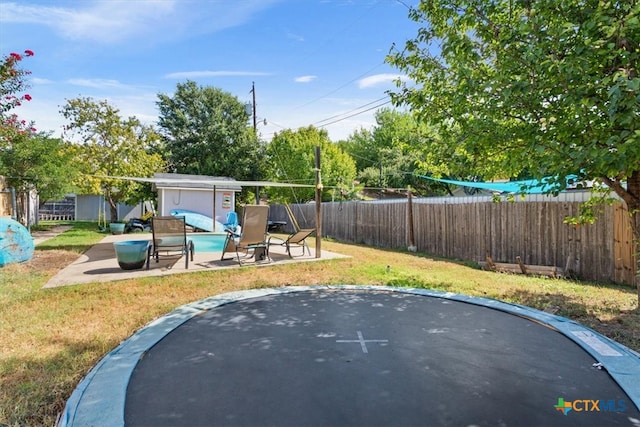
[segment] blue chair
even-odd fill
[[[239,224],[238,221],[238,217],[236,211],[232,211],[227,214],[226,219],[224,226],[225,231],[235,232],[237,229]]]

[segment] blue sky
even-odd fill
[[[258,121],[267,120],[267,125],[259,124],[257,129],[265,140],[285,128],[295,129],[312,124],[326,129],[333,141],[345,138],[356,129],[373,127],[375,107],[388,101],[385,91],[395,88],[391,80],[399,76],[399,72],[383,62],[393,43],[400,47],[417,33],[417,24],[408,19],[408,6],[415,5],[418,0],[48,0],[24,0],[12,2],[0,0],[0,52],[3,56],[30,48],[36,55],[22,62],[22,67],[31,71],[29,93],[33,99],[14,111],[22,118],[35,121],[37,129],[60,135],[64,120],[58,113],[65,100],[81,96],[107,100],[125,116],[134,115],[147,124],[157,122],[157,93],[173,94],[177,83],[192,80],[203,86],[214,86],[230,93],[243,102],[251,102],[251,82],[255,82]]]

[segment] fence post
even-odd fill
[[[407,219],[408,241],[408,251],[412,252],[416,252],[417,248],[415,244],[414,227],[413,215],[412,200],[412,193],[409,187],[407,194],[408,199],[407,202]]]

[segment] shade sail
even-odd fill
[[[555,190],[560,190],[558,183],[553,181],[552,178],[544,178],[540,180],[526,180],[503,182],[479,182],[454,180],[438,178],[422,175],[414,175],[422,178],[454,185],[481,189],[503,193],[530,194],[543,194],[552,192]],[[578,177],[573,175],[565,178],[568,185]]]

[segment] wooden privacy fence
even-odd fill
[[[634,256],[630,218],[624,206],[619,203],[604,207],[595,224],[578,226],[564,224],[564,218],[578,214],[580,202],[491,202],[430,204],[413,201],[412,206],[414,243],[418,251],[448,258],[481,262],[489,255],[494,262],[515,263],[518,257],[527,265],[554,266],[588,280],[633,284],[636,266]],[[323,203],[322,235],[342,241],[384,248],[407,248],[409,234],[407,200],[400,200],[392,203],[358,202]],[[311,204],[298,204],[290,206],[301,228],[315,228],[315,206]],[[270,220],[289,221],[284,206],[273,205],[271,209]]]
[[[8,217],[12,216],[13,211],[12,206],[12,194],[9,192],[0,190],[0,217]]]
[[[13,214],[12,198],[12,194],[6,185],[4,176],[0,176],[0,217],[5,217],[12,216]]]

